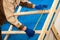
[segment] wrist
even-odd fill
[[[17,29],[22,30],[27,29],[23,26],[25,25],[19,25],[21,26]]]
[[[32,8],[35,8],[35,4],[33,4]]]
[[[29,2],[20,2],[19,6],[20,5],[21,6],[30,8],[34,8],[35,5]]]
[[[27,28],[28,27],[25,27],[21,30],[25,31]]]

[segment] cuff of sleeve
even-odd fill
[[[24,25],[22,25],[17,29],[22,30],[24,27]]]

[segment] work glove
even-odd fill
[[[35,33],[35,31],[31,29],[27,28],[25,31],[29,38],[33,37]]]
[[[42,9],[47,8],[47,5],[43,5],[39,4],[40,5],[36,5],[35,8],[40,10],[44,10]]]

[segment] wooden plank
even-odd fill
[[[58,40],[60,40],[60,38],[59,34],[56,29],[54,25],[51,27],[51,31],[52,30],[54,34],[57,39]],[[56,13],[57,15],[60,10],[60,6],[59,4],[58,11],[57,9]]]
[[[56,9],[56,7],[58,3],[59,0],[54,0],[53,4],[50,10],[46,20],[41,32],[40,36],[39,36],[38,40],[43,40],[43,38],[46,32],[51,19]]]
[[[54,29],[54,28],[52,28],[57,17],[58,15],[59,10],[60,12],[60,5],[57,10],[54,12],[56,13],[52,22],[51,25],[50,29],[49,29],[45,38],[45,40],[49,40],[48,39],[50,32],[51,28]],[[53,30],[53,32],[54,32],[54,31]]]
[[[5,34],[25,34],[25,32],[23,31],[3,31],[0,33]],[[34,34],[40,34],[41,32],[41,30],[35,30],[36,33]]]
[[[37,11],[33,11],[23,12],[14,13],[15,16],[24,15],[36,14],[43,14],[44,12],[44,14],[49,12],[49,10],[35,10]]]
[[[3,39],[6,40],[7,40],[7,39],[9,35],[10,34],[6,34],[5,38]],[[13,26],[11,24],[10,27],[8,31],[11,31]]]
[[[60,38],[58,32],[57,32],[55,27],[54,26],[53,24],[51,28],[57,40],[60,40]]]

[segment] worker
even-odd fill
[[[45,5],[37,5],[37,6],[33,4],[30,2],[27,1],[29,0],[0,0],[0,22],[1,20],[0,25],[2,25],[6,20],[13,25],[20,30],[21,30],[25,31],[29,38],[34,36],[35,32],[35,31],[29,28],[28,28],[20,22],[18,22],[14,15],[13,15],[15,11],[15,8],[18,6],[26,7],[31,8],[42,9],[48,7]]]

